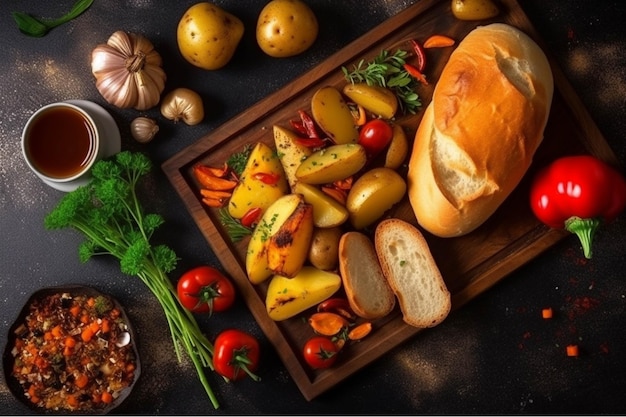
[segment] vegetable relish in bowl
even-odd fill
[[[119,303],[111,297],[92,288],[81,286],[43,288],[31,296],[9,332],[3,360],[6,381],[13,394],[37,412],[60,413],[100,414],[109,412],[126,398],[140,374],[140,365],[135,336],[128,319]]]

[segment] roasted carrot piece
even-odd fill
[[[232,190],[238,184],[237,181],[230,180],[219,177],[212,175],[200,168],[200,166],[194,166],[194,174],[201,186],[207,189],[214,190],[221,190],[219,191]]]
[[[552,308],[544,308],[542,311],[542,318],[546,319],[550,319],[553,317],[553,313]]]
[[[71,313],[73,317],[78,317],[81,311],[81,307],[77,305],[70,307],[70,313]]]
[[[101,398],[102,402],[106,403],[107,404],[111,403],[113,401],[113,397],[112,394],[107,391],[106,391],[102,393]]]
[[[353,328],[348,334],[348,339],[353,340],[359,340],[365,337],[366,336],[371,332],[372,328],[372,323],[370,322],[366,322],[361,324],[360,324]]]
[[[333,336],[339,333],[343,328],[347,328],[349,326],[349,322],[343,317],[337,314],[328,312],[313,313],[309,319],[309,323],[315,332],[327,336]]]
[[[77,376],[76,377],[74,382],[77,387],[82,389],[82,388],[86,387],[89,381],[89,379],[87,375],[83,373],[82,373]]]
[[[566,352],[567,356],[572,357],[577,357],[579,354],[579,349],[577,345],[571,344],[567,346],[566,347]]]
[[[226,191],[205,189],[201,189],[200,191],[202,196],[206,198],[221,200],[224,199],[228,199],[233,194],[230,192]]]
[[[446,47],[454,45],[455,43],[454,39],[444,35],[431,35],[423,44],[423,48],[435,48]]]

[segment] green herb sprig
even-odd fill
[[[193,315],[180,304],[175,288],[166,275],[176,267],[178,259],[174,251],[166,245],[152,245],[151,239],[155,231],[165,222],[159,214],[145,213],[137,194],[139,181],[151,170],[152,163],[145,154],[122,151],[113,158],[99,161],[92,168],[92,178],[88,184],[66,194],[44,219],[44,224],[47,230],[71,228],[83,234],[86,239],[79,245],[78,251],[81,262],[85,262],[97,255],[111,255],[119,260],[120,268],[123,273],[139,277],[159,301],[167,319],[178,360],[181,361],[181,352],[179,344],[182,344],[196,368],[199,377],[214,407],[218,409],[219,405],[204,372],[205,368],[213,369],[213,346],[200,329]]]
[[[229,237],[230,237],[233,243],[237,243],[246,237],[252,234],[253,229],[249,227],[244,226],[242,223],[231,216],[227,208],[223,208],[218,211],[220,222],[225,228]]]
[[[48,33],[48,31],[77,17],[89,8],[92,4],[94,0],[78,0],[69,12],[58,19],[50,20],[39,20],[26,13],[18,12],[12,12],[11,15],[16,22],[20,31],[25,34],[32,37],[42,37]]]
[[[351,71],[347,68],[342,66],[342,71],[346,80],[354,84],[363,82],[369,85],[376,85],[390,89],[395,93],[402,111],[414,114],[422,105],[419,96],[416,92],[416,88],[418,83],[403,67],[409,54],[403,50],[399,49],[392,53],[387,50],[382,50],[370,63],[363,60],[356,64]]]

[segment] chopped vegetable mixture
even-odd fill
[[[29,307],[29,313],[15,331],[16,339],[12,352],[15,359],[12,374],[21,384],[28,399],[38,407],[48,410],[86,411],[103,409],[115,400],[134,380],[137,364],[135,354],[129,339],[128,325],[124,321],[120,311],[107,296],[73,295],[65,292],[50,295],[34,300]]]

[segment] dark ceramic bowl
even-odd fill
[[[136,336],[132,325],[122,306],[112,297],[88,286],[78,285],[68,285],[41,289],[32,294],[11,326],[7,336],[7,342],[3,356],[3,363],[4,375],[8,388],[15,397],[34,412],[42,414],[73,414],[65,410],[47,410],[32,403],[25,395],[24,390],[17,378],[10,374],[13,368],[14,358],[11,353],[17,337],[16,330],[24,323],[30,307],[34,301],[55,294],[68,293],[74,296],[89,296],[93,297],[104,296],[114,303],[115,307],[121,312],[120,316],[126,325],[127,331],[130,336],[130,341],[135,357],[135,365],[134,378],[130,385],[122,390],[119,396],[104,407],[87,411],[83,410],[78,411],[74,414],[92,414],[99,415],[108,413],[121,405],[129,396],[141,373],[141,367]]]

